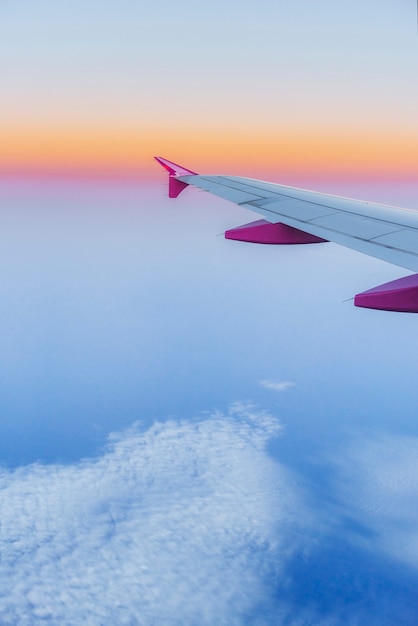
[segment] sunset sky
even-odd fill
[[[182,0],[176,2],[140,3],[132,0],[59,3],[49,0],[40,0],[35,3],[20,0],[0,4],[0,64],[2,80],[2,112],[0,122],[0,169],[4,171],[117,171],[148,177],[159,175],[150,157],[158,152],[193,169],[290,179],[316,177],[415,178],[418,166],[418,46],[414,0],[351,0],[310,2],[305,0],[226,3],[219,0],[203,4]]]

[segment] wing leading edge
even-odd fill
[[[169,173],[169,197],[177,197],[188,184],[256,212],[265,219],[225,232],[227,238],[260,243],[281,244],[316,243],[331,241],[413,271],[418,272],[418,212],[411,210],[344,198],[243,177],[198,174],[157,156],[157,160]],[[354,302],[357,306],[418,313],[418,275],[400,279],[357,295]]]

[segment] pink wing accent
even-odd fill
[[[228,239],[254,243],[280,245],[319,243],[327,241],[323,239],[282,223],[271,223],[262,219],[225,231],[225,238]]]
[[[418,313],[418,274],[414,274],[384,284],[356,295],[354,301],[355,306],[367,308],[391,311]]]
[[[169,173],[169,198],[176,198],[188,185],[184,182],[176,179],[178,177],[188,175],[196,175],[196,173],[179,165],[161,157],[154,156],[155,160],[166,169]]]
[[[197,175],[197,173],[183,167],[164,158],[155,156],[154,158],[168,171],[171,176],[195,175]]]

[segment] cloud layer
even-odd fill
[[[272,390],[280,392],[285,391],[294,386],[294,383],[290,381],[283,381],[277,380],[279,381],[271,380],[262,380],[258,383],[263,387]]]
[[[418,461],[418,438],[396,436],[350,437],[336,456],[325,459],[329,480],[325,492],[322,479],[317,489],[268,456],[268,443],[280,434],[280,424],[271,415],[237,403],[227,414],[213,413],[194,420],[159,423],[144,431],[139,425],[111,437],[107,448],[97,458],[66,466],[38,464],[0,472],[0,624],[4,626],[50,624],[77,625],[216,625],[272,624],[334,626],[347,623],[380,625],[415,624],[418,606],[415,600],[418,562],[416,469]]]
[[[113,436],[107,449],[98,458],[69,466],[28,466],[12,472],[3,470],[0,476],[1,505],[0,620],[1,625],[46,623],[63,624],[242,624],[254,610],[259,616],[256,623],[271,623],[259,606],[267,609],[271,594],[270,581],[276,579],[282,568],[284,556],[289,554],[301,507],[295,496],[291,478],[285,469],[270,459],[265,450],[266,443],[280,431],[280,425],[270,416],[236,404],[227,415],[218,413],[193,422],[171,422],[155,425],[144,433],[137,427]]]
[[[336,483],[340,485],[339,496],[341,503],[364,524],[373,531],[373,541],[368,541],[369,547],[383,553],[414,568],[418,567],[418,486],[417,479],[418,457],[418,438],[402,435],[377,434],[373,437],[365,435],[355,438],[350,444],[344,455],[340,457],[337,463]]]

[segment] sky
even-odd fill
[[[197,171],[252,176],[417,209],[417,78],[418,46],[415,2],[273,2],[197,5],[188,1],[141,6],[135,2],[1,2],[0,245],[0,623],[4,626],[58,624],[114,625],[341,626],[416,626],[418,612],[417,485],[418,457],[416,316],[355,308],[351,299],[357,293],[407,274],[405,270],[332,244],[300,246],[262,246],[224,240],[223,231],[258,218],[247,210],[189,187],[177,200],[167,198],[167,177],[151,157],[157,153]]]
[[[227,3],[218,1],[197,5],[186,0],[145,5],[132,0],[59,3],[50,1],[2,3],[0,28],[1,44],[2,105],[0,162],[3,170],[111,170],[149,177],[154,170],[149,156],[158,152],[176,161],[190,163],[199,171],[203,168],[285,179],[307,177],[415,177],[418,159],[416,102],[417,98],[416,9],[414,0],[322,1],[313,3],[305,0]]]

